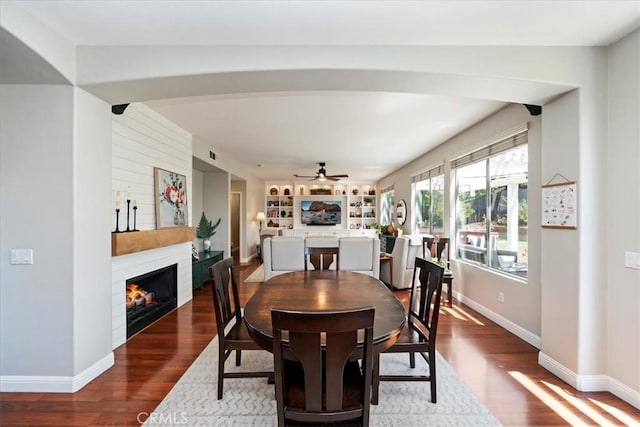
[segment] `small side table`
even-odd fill
[[[380,253],[380,268],[381,270],[384,263],[388,263],[389,265],[389,276],[392,281],[393,277],[393,257],[390,255],[386,253]],[[391,285],[389,282],[388,286],[391,287]]]

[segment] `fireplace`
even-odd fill
[[[127,280],[125,293],[126,297],[127,339],[177,307],[177,263]]]

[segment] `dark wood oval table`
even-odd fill
[[[327,310],[338,310],[373,305],[375,309],[374,330],[374,352],[381,352],[391,346],[396,340],[406,321],[404,306],[382,282],[368,275],[346,271],[324,270],[313,270],[309,271],[298,271],[275,276],[263,283],[246,304],[244,310],[244,320],[250,334],[256,343],[266,350],[272,352],[273,335],[271,321],[271,309],[275,307],[282,309],[306,311]]]

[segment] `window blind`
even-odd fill
[[[388,191],[393,191],[394,189],[394,184],[392,184],[386,187],[381,190],[381,193],[390,192]]]
[[[473,152],[458,158],[451,161],[451,167],[454,169],[488,158],[496,154],[526,143],[528,142],[528,132],[526,128],[518,133],[499,140],[489,145],[479,149]]]
[[[416,175],[412,177],[412,182],[414,183],[422,181],[429,179],[433,177],[439,176],[444,174],[444,164],[442,164],[438,166],[428,170],[420,174]]]

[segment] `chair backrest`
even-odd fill
[[[433,256],[434,252],[433,248],[433,244],[435,240],[435,237],[431,236],[424,236],[423,239],[423,258],[428,259],[428,258]]]
[[[305,238],[305,270],[307,270],[310,263],[316,270],[325,269],[323,270],[334,269],[339,269],[339,241],[337,237],[325,236],[310,236]]]
[[[216,263],[209,268],[210,274],[213,281],[213,290],[212,290],[216,324],[218,335],[222,346],[224,341],[224,331],[227,326],[234,318],[236,322],[242,321],[235,268],[232,257],[228,257]]]
[[[340,251],[340,269],[364,273],[379,279],[380,257],[380,241],[378,238],[364,237],[346,237],[340,239],[339,245]]]
[[[263,247],[264,275],[266,280],[275,275],[293,271],[301,271],[305,269],[304,262],[305,258],[304,251],[304,238],[296,237],[275,236],[270,238],[265,238]]]
[[[419,324],[419,329],[424,329],[426,332],[425,336],[429,340],[430,344],[435,346],[435,339],[438,322],[443,280],[444,268],[423,258],[416,257],[411,291],[409,305],[408,320],[409,324]]]
[[[305,422],[339,422],[358,418],[362,418],[362,425],[368,425],[371,386],[373,366],[372,340],[375,308],[371,306],[340,311],[303,312],[271,309],[276,395],[279,425],[284,425],[285,419]],[[285,392],[291,389],[291,384],[300,384],[303,389],[304,397],[291,395]],[[358,331],[363,331],[364,342],[358,343]],[[349,380],[353,376],[347,374],[355,374],[359,378],[355,384]],[[297,367],[299,375],[292,374],[291,366]],[[358,359],[362,359],[362,371],[358,365]],[[283,335],[289,339],[284,341]]]

